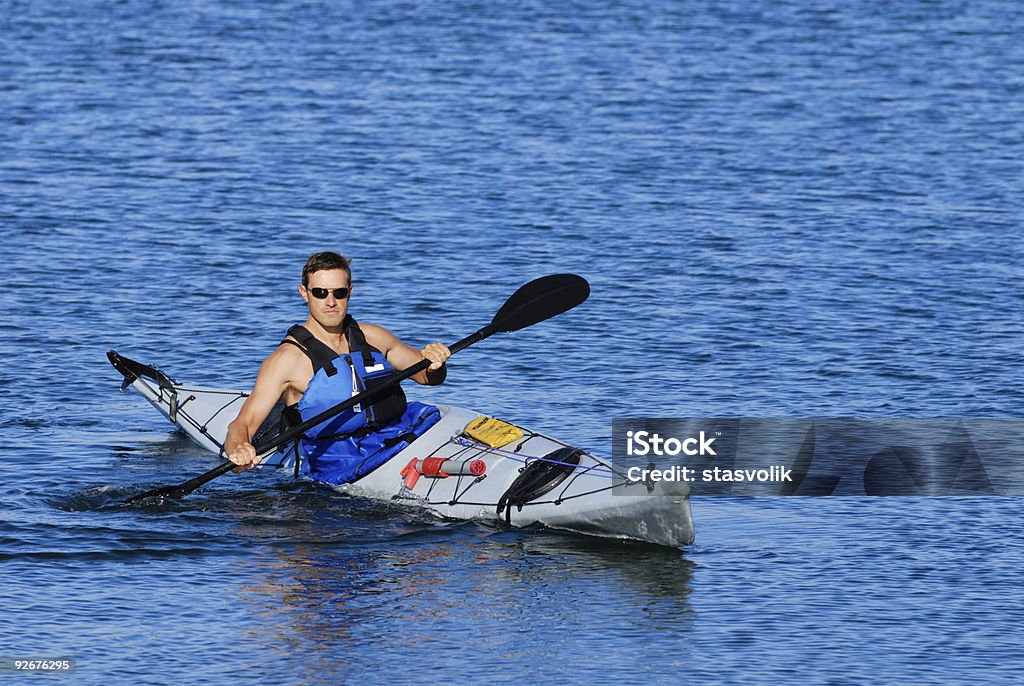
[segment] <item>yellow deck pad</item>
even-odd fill
[[[463,432],[468,438],[493,448],[499,448],[522,438],[524,434],[520,428],[498,419],[489,417],[481,417],[467,424]]]

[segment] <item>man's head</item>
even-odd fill
[[[302,273],[302,282],[299,288],[299,292],[308,305],[311,318],[324,328],[332,329],[341,325],[346,315],[351,291],[351,274],[348,260],[336,252],[321,252],[313,255],[307,260]]]
[[[309,276],[318,271],[340,269],[347,273],[349,286],[351,281],[350,260],[335,252],[329,251],[315,253],[309,257],[302,270],[302,278],[301,282],[303,286],[309,286]]]

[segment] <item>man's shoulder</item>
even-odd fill
[[[386,354],[390,350],[400,343],[399,339],[391,332],[387,329],[381,326],[373,324],[367,324],[360,322],[359,326],[368,344],[381,351]]]
[[[360,322],[358,326],[363,331],[364,335],[373,335],[377,336],[386,335],[393,335],[385,328],[375,324]]]
[[[284,371],[290,371],[296,369],[301,370],[303,366],[307,366],[310,364],[309,359],[305,352],[296,345],[282,341],[278,346],[265,360],[264,366]],[[289,337],[284,340],[294,340]]]

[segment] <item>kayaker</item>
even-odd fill
[[[432,343],[419,350],[404,343],[384,327],[357,323],[347,312],[353,290],[349,260],[335,252],[317,252],[309,258],[303,268],[299,293],[308,306],[309,316],[303,325],[293,326],[277,349],[263,361],[252,392],[229,427],[224,446],[227,458],[240,466],[235,471],[242,472],[260,463],[252,443],[254,435],[279,400],[284,401],[286,418],[292,426],[334,405],[392,374],[428,358],[431,366],[410,378],[423,385],[439,385],[446,379],[446,361],[451,353],[443,343]],[[356,407],[306,433],[301,445],[314,479],[340,484],[357,479],[391,457],[387,448],[419,426],[436,421],[437,409],[420,403],[407,403],[399,384],[362,406]]]

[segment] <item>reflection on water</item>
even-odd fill
[[[260,606],[261,625],[272,629],[258,641],[285,654],[295,650],[316,658],[305,660],[303,668],[319,674],[338,672],[367,658],[359,652],[372,642],[374,659],[401,664],[403,660],[424,659],[439,653],[470,655],[485,645],[501,645],[505,655],[531,659],[526,653],[537,649],[536,641],[516,644],[515,635],[554,635],[561,659],[584,659],[588,650],[611,635],[620,636],[652,630],[685,632],[692,615],[689,601],[694,564],[681,552],[657,547],[613,542],[551,532],[496,530],[476,524],[422,525],[381,545],[338,542],[331,546],[319,541],[301,545],[274,545],[262,580],[248,584],[239,592],[239,601]],[[563,642],[568,631],[575,635],[571,647]]]

